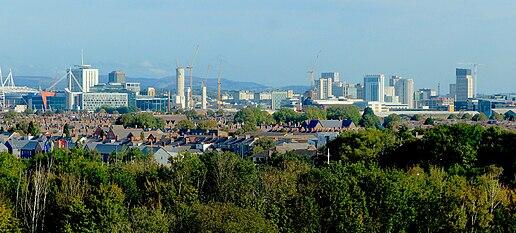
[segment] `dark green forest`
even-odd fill
[[[515,193],[516,133],[496,127],[487,128],[477,125],[458,124],[449,126],[443,125],[411,131],[402,128],[396,131],[372,129],[345,132],[319,152],[320,156],[313,158],[300,157],[294,153],[275,154],[264,164],[254,164],[250,158],[242,158],[234,154],[211,152],[200,155],[186,154],[172,161],[170,166],[161,167],[136,149],[112,156],[109,163],[102,162],[99,154],[78,149],[59,151],[24,160],[6,153],[0,154],[0,231],[7,232],[516,232]],[[328,148],[330,153],[330,164],[326,164]]]

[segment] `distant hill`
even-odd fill
[[[151,86],[161,90],[166,90],[175,91],[176,87],[176,80],[175,76],[168,76],[166,77],[157,78],[147,77],[127,77],[127,82],[140,82],[143,89],[144,88]],[[17,86],[27,86],[35,88],[41,87],[43,89],[47,88],[55,82],[57,78],[46,76],[14,76],[14,81]],[[247,82],[225,79],[221,79],[223,90],[242,90],[261,91],[275,88],[268,86],[253,82]],[[291,89],[298,93],[302,93],[309,88],[306,86],[286,86],[279,89]],[[206,79],[207,87],[210,90],[217,89],[217,80],[212,78],[213,79]],[[193,85],[195,90],[199,90],[201,85],[202,79],[194,76],[193,79]],[[55,87],[59,89],[66,87],[67,83],[66,80],[63,80]],[[107,75],[101,75],[99,78],[101,83],[108,81]],[[188,87],[189,81],[188,76],[185,81],[185,85]]]

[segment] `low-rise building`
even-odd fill
[[[104,106],[116,108],[119,107],[128,107],[128,97],[127,93],[82,93],[82,100],[81,109],[88,111],[94,111],[99,108]]]

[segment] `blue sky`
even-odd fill
[[[172,1],[162,0],[58,0],[32,1],[2,0],[0,11],[0,65],[3,69],[13,67],[16,75],[53,75],[71,65],[80,63],[80,51],[84,48],[86,61],[100,68],[105,75],[112,69],[124,69],[129,76],[164,76],[172,74],[177,60],[184,65],[189,60],[197,43],[200,47],[194,75],[205,75],[208,64],[215,66],[223,59],[223,77],[234,80],[253,81],[275,86],[308,84],[307,71],[319,50],[323,51],[316,71],[339,71],[346,82],[360,82],[365,74],[378,73],[397,74],[414,78],[416,88],[435,87],[440,81],[442,93],[448,92],[448,84],[454,82],[454,68],[461,62],[473,62],[485,64],[479,68],[478,92],[503,92],[516,91],[516,76],[512,73],[516,66],[516,1],[444,0],[425,1],[377,0],[275,0]]]

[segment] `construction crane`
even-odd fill
[[[188,70],[189,74],[189,82],[190,92],[188,98],[189,105],[190,108],[194,108],[193,99],[193,94],[192,96],[193,90],[193,70],[195,59],[198,53],[199,49],[199,45],[196,45],[193,55],[189,63],[186,68]]]
[[[222,66],[222,60],[220,60],[219,63],[217,78],[217,108],[220,109],[221,109],[222,102],[221,93],[221,84]]]
[[[473,96],[475,97],[477,93],[477,80],[478,68],[479,66],[483,66],[484,64],[475,63],[471,62],[468,62],[464,63],[457,63],[460,65],[465,65],[469,66],[473,68],[473,78],[474,82],[473,86],[474,90]]]
[[[322,50],[319,50],[314,61],[312,65],[309,69],[307,73],[309,74],[309,77],[310,87],[313,87],[315,80],[315,69],[316,69],[319,58],[321,51]]]

